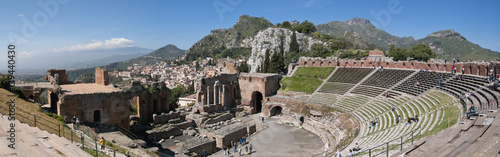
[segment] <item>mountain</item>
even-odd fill
[[[331,35],[335,38],[340,37],[342,38],[343,34],[356,33],[361,37],[356,40],[348,39],[349,42],[360,44],[366,41],[368,43],[374,44],[378,48],[388,50],[391,44],[394,44],[396,47],[409,48],[417,44],[423,43],[430,46],[440,59],[454,59],[452,58],[463,60],[484,60],[488,61],[499,57],[500,53],[491,50],[480,47],[480,46],[469,41],[458,33],[453,30],[444,30],[433,33],[424,38],[416,40],[412,37],[397,37],[375,27],[369,20],[360,18],[355,18],[342,22],[338,21],[334,21],[323,24],[319,24],[316,28],[319,33]]]
[[[438,58],[447,59],[453,59],[451,58],[459,59],[463,61],[470,60],[482,60],[489,61],[499,57],[500,53],[483,48],[480,46],[469,41],[464,37],[457,32],[452,29],[448,30],[444,30],[435,32],[422,39],[416,40],[415,44],[421,43],[429,45],[438,56]]]
[[[362,39],[369,43],[374,44],[376,47],[388,49],[392,43],[393,44],[398,47],[405,47],[414,43],[415,39],[412,37],[398,37],[390,34],[382,30],[375,27],[369,20],[361,18],[354,18],[345,22],[335,21],[329,22],[325,24],[320,24],[316,27],[318,32],[323,34],[327,34],[333,36],[334,38],[341,37],[345,34],[351,32],[355,32],[364,39]]]
[[[83,68],[96,66],[100,66],[108,64],[113,62],[126,60],[140,56],[137,54],[147,54],[153,50],[149,49],[133,46],[135,47],[127,47],[107,49],[95,50],[76,51],[72,51],[48,52],[35,54],[27,56],[20,56],[16,62],[16,68],[21,70],[17,72],[24,73],[28,73],[31,71],[44,72],[48,69],[53,68],[57,69],[62,68],[70,70],[71,69]]]
[[[195,60],[199,57],[215,57],[223,51],[227,49],[239,48],[238,53],[248,56],[250,52],[252,41],[255,35],[260,31],[273,26],[273,24],[266,19],[262,17],[253,17],[246,15],[241,15],[233,27],[227,29],[221,28],[212,30],[210,34],[206,36],[191,46],[188,51],[186,57],[187,60]],[[219,55],[219,57],[225,57],[220,55]]]
[[[146,55],[134,58],[129,60],[111,63],[103,66],[99,66],[99,67],[103,67],[108,69],[108,71],[115,70],[113,69],[122,70],[127,70],[127,67],[131,66],[135,64],[144,65],[150,65],[158,63],[156,62],[164,61],[169,59],[176,58],[185,54],[186,50],[182,50],[175,46],[176,45],[169,44],[165,46],[151,52]],[[92,68],[84,68],[72,70],[67,71],[68,79],[68,80],[73,81],[75,80],[82,75],[88,73],[93,73],[95,69],[95,67],[90,67]]]
[[[110,63],[123,61],[128,60],[139,57],[147,54],[145,53],[136,53],[138,54],[119,55],[115,55],[99,59],[83,62],[73,64],[73,65],[67,67],[66,69],[71,70],[69,69],[86,68],[92,67],[105,65]]]
[[[162,57],[163,59],[167,59],[176,58],[185,54],[186,50],[182,50],[177,47],[176,46],[172,44],[169,44],[167,45],[156,50],[155,50],[147,55],[147,56],[158,57]]]
[[[186,50],[182,50],[175,46],[176,45],[169,44],[165,46],[155,50],[151,52],[146,55],[134,58],[129,60],[118,62],[116,62],[103,66],[109,70],[115,69],[120,70],[127,70],[127,67],[135,64],[144,65],[151,65],[161,61],[163,61],[176,58],[185,54]]]

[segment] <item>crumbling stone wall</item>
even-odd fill
[[[71,84],[74,82],[70,82],[67,77],[66,70],[64,69],[49,69],[47,70],[46,81],[47,81],[51,83],[53,85],[60,85],[67,84]]]
[[[120,92],[114,92],[112,93],[97,93],[87,94],[65,95],[62,96],[58,104],[59,112],[61,116],[66,116],[69,121],[74,115],[81,120],[79,121],[94,123],[95,121],[94,116],[100,116],[100,124],[117,125],[127,129],[129,128],[129,114],[130,116],[129,104],[124,97]],[[96,111],[100,112],[100,115],[95,115]]]
[[[153,115],[153,118],[154,124],[163,124],[169,122],[169,120],[174,119],[180,118],[180,113],[178,112],[171,112],[167,114],[165,114]]]
[[[103,69],[97,68],[95,70],[95,82],[96,84],[107,85],[109,84],[109,80],[108,73],[107,69]]]
[[[319,60],[315,58],[301,57],[298,66],[306,66],[304,67],[313,66],[318,67],[322,66],[326,66],[355,67],[359,68],[363,67],[368,68],[376,67],[404,69],[410,69],[417,70],[422,69],[432,71],[451,72],[451,67],[455,66],[457,70],[456,73],[462,73],[462,68],[464,68],[464,74],[476,75],[481,76],[487,76],[491,69],[493,69],[494,75],[500,74],[500,63],[496,62],[457,62],[453,64],[449,61],[445,63],[440,61],[434,61],[430,60],[426,62],[410,61],[399,61],[395,62],[391,60],[387,61],[383,60],[370,60],[369,58],[360,60],[328,58]],[[333,62],[337,64],[316,64],[319,62]]]
[[[202,155],[203,150],[205,150],[207,155],[209,155],[215,153],[217,150],[216,146],[216,142],[214,139],[208,138],[193,138],[185,141],[180,144],[183,149],[183,150],[187,150],[189,156],[194,155],[191,153],[195,153],[194,157],[201,157]]]
[[[82,122],[106,124],[107,125],[118,125],[126,129],[130,128],[130,108],[133,103],[134,98],[137,98],[137,115],[131,115],[140,124],[148,124],[154,121],[153,114],[169,113],[170,109],[169,100],[171,96],[171,91],[166,87],[164,83],[153,83],[147,90],[137,81],[131,83],[131,88],[124,91],[108,92],[100,92],[83,94],[79,93],[71,94],[65,94],[62,88],[56,88],[49,92],[49,102],[51,102],[51,93],[57,94],[58,101],[57,104],[57,110],[59,115],[69,117],[66,119],[70,120],[73,116],[77,116]],[[48,76],[54,76],[51,81],[55,83],[59,80],[59,84],[66,79],[65,70],[58,70],[48,69]],[[103,69],[96,69],[96,77],[102,77],[95,80],[99,80],[97,84],[106,85],[107,75],[107,70]],[[95,111],[100,112],[100,122],[96,121],[94,115]],[[85,84],[81,84],[82,88],[85,88]]]
[[[224,146],[231,146],[231,142],[239,141],[243,136],[247,136],[248,134],[252,134],[251,133],[247,131],[252,130],[256,130],[254,129],[248,129],[248,127],[250,127],[255,128],[255,124],[250,125],[241,123],[236,123],[229,125],[214,132],[216,141],[216,146],[220,148]]]

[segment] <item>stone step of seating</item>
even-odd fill
[[[9,149],[11,148],[2,149],[2,154],[6,155],[9,154],[17,154],[14,156],[89,156],[91,155],[85,152],[75,145],[68,140],[64,138],[39,129],[20,122],[16,120],[15,122],[16,136],[16,149]],[[10,121],[7,120],[7,116],[2,116],[0,119],[0,136],[7,137],[7,131],[10,130]],[[0,143],[7,145],[9,140],[1,140]]]
[[[327,82],[321,87],[322,88],[318,91],[327,93],[338,94],[343,95],[344,94],[348,91],[353,87],[354,87],[354,84],[341,83],[337,83]]]
[[[356,84],[374,70],[370,68],[338,68],[337,70],[328,81],[331,82],[336,82],[349,83]]]

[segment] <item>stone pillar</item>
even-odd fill
[[[205,105],[210,105],[210,99],[209,101],[210,97],[210,93],[209,95],[210,90],[209,87],[211,86],[206,86],[207,90],[206,99],[207,97],[207,104]]]
[[[213,89],[214,91],[213,96],[214,94],[213,98],[214,96],[214,104],[217,104],[217,87],[215,83],[214,85],[214,89]]]
[[[222,90],[221,92],[222,88],[221,90],[222,86],[223,85],[219,85],[218,92],[219,105],[220,104],[222,104]]]
[[[222,97],[221,95],[222,101],[222,105],[225,106],[226,106],[226,102],[225,95],[226,97],[225,89],[225,85],[222,85]]]

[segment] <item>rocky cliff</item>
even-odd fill
[[[258,32],[256,36],[254,37],[251,45],[252,49],[251,57],[249,59],[249,64],[251,68],[250,72],[252,73],[257,72],[258,67],[261,65],[264,60],[265,53],[268,48],[271,53],[279,52],[280,50],[279,48],[282,40],[284,41],[283,46],[285,54],[289,51],[291,39],[293,33],[291,30],[283,28],[268,28]],[[300,51],[310,51],[312,44],[319,43],[323,44],[324,43],[311,37],[307,37],[305,34],[301,33],[295,32],[297,41],[298,42]]]

